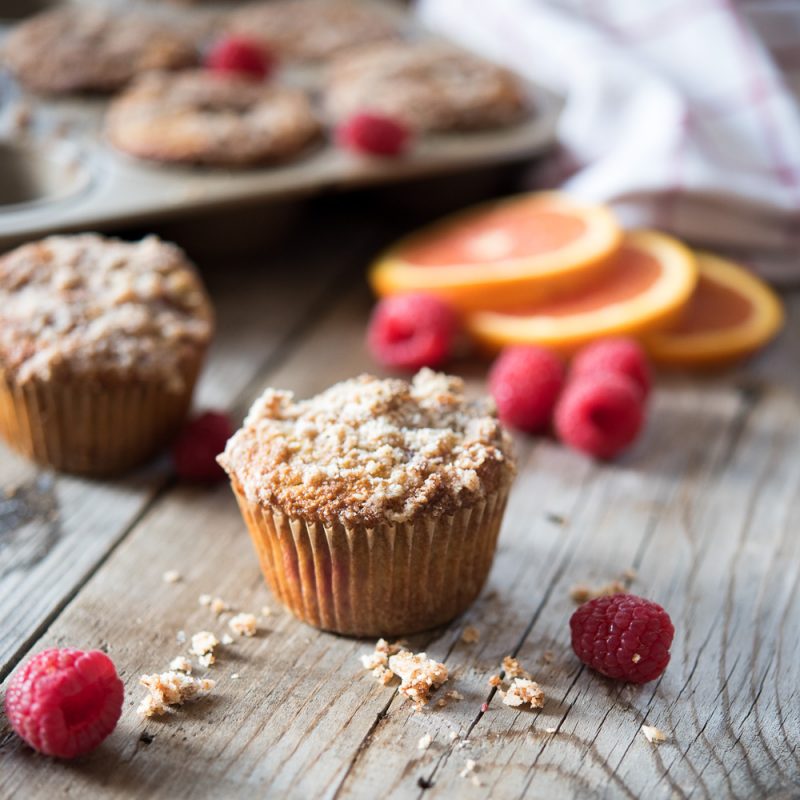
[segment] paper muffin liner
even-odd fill
[[[485,499],[450,516],[425,516],[410,523],[384,524],[374,527],[324,524],[286,516],[278,509],[249,501],[235,478],[232,487],[254,544],[267,583],[275,596],[304,622],[322,629],[353,636],[403,636],[448,622],[467,609],[481,591],[491,567],[508,494],[507,488],[488,495]]]
[[[122,381],[106,385],[87,381],[53,382],[34,379],[18,385],[5,371],[0,370],[0,435],[14,449],[42,465],[56,470],[93,476],[112,475],[141,464],[172,438],[187,415],[200,363],[187,376],[183,390],[169,392],[163,382],[138,380]]]

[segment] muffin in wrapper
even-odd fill
[[[135,244],[90,235],[52,238],[18,248],[0,259],[0,435],[14,449],[47,468],[93,476],[112,475],[138,465],[158,451],[175,435],[187,414],[213,328],[212,309],[196,271],[179,250],[152,237]]]
[[[237,469],[237,446],[234,437],[220,460],[230,474],[233,491],[255,547],[266,582],[276,597],[304,622],[325,630],[356,636],[394,636],[410,634],[448,622],[466,610],[481,591],[491,567],[514,469],[508,437],[498,425],[496,431],[499,447],[487,446],[498,459],[473,489],[459,501],[458,494],[414,504],[413,514],[375,514],[373,509],[339,507],[343,513],[323,515],[313,512],[314,504],[296,494],[283,504],[266,501],[245,490],[238,473],[247,481],[256,473]],[[460,386],[460,380],[425,371],[423,379],[436,385]],[[323,498],[340,488],[334,480],[328,490],[310,494]],[[253,411],[244,426],[253,431]],[[250,444],[258,448],[257,432]],[[356,381],[378,381],[364,376]],[[405,502],[416,496],[410,490]],[[402,381],[385,381],[396,386]]]

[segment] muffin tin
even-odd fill
[[[532,111],[523,121],[510,127],[476,132],[429,135],[420,139],[407,157],[395,160],[360,159],[325,142],[288,163],[236,170],[202,167],[180,167],[136,160],[112,149],[102,138],[102,120],[107,100],[98,98],[42,98],[24,93],[7,73],[0,77],[0,159],[0,246],[9,246],[25,239],[56,231],[121,227],[259,201],[279,201],[312,195],[324,191],[391,183],[494,165],[530,157],[551,145],[561,101],[542,87],[528,84]],[[276,80],[306,86],[313,96],[322,76],[318,68],[284,68]],[[193,24],[208,27],[211,15],[225,7],[208,4],[174,10]],[[23,7],[38,10],[52,4],[40,1],[36,3],[10,3],[0,18],[0,36],[21,16]],[[408,37],[428,36],[406,17],[402,23]],[[382,2],[389,14],[405,15],[403,8]]]

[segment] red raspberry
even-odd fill
[[[385,298],[378,302],[372,314],[367,331],[367,341],[374,358],[383,365],[389,368],[415,371],[423,367],[436,367],[441,365],[451,353],[454,341],[458,331],[458,320],[456,314],[446,302],[436,296],[423,293],[409,293]]]
[[[576,378],[587,374],[602,373],[612,373],[625,375],[633,380],[641,390],[643,400],[648,397],[652,383],[651,370],[645,351],[634,339],[618,337],[599,340],[584,347],[574,358],[571,367],[571,376]]]
[[[556,403],[564,382],[564,365],[560,358],[543,347],[519,345],[505,348],[492,366],[488,378],[489,390],[495,400],[501,420],[518,429],[532,433],[541,431],[549,425]]]
[[[257,41],[244,37],[231,35],[219,39],[211,48],[205,58],[206,67],[216,72],[225,73],[234,73],[263,80],[273,71],[276,65],[275,58]]]
[[[554,419],[556,432],[565,444],[600,459],[610,459],[622,451],[637,438],[644,421],[644,406],[639,388],[632,380],[624,376],[611,373],[601,374],[594,373],[585,375],[570,382],[557,403]]]
[[[631,594],[618,594],[611,596],[598,597],[583,604],[571,615],[570,624],[573,651],[584,664],[610,678],[636,683],[644,683],[659,677],[665,669],[670,659],[669,649],[674,638],[674,627],[667,613],[659,604]]]
[[[382,115],[364,112],[356,113],[338,127],[336,134],[337,141],[343,147],[358,154],[384,157],[397,157],[405,152],[410,142],[410,132],[406,125],[399,121]]]
[[[233,427],[228,416],[220,412],[208,411],[201,414],[186,424],[173,443],[171,452],[175,473],[183,480],[195,482],[215,482],[225,477],[224,471],[216,461],[216,457],[223,451],[228,439],[233,435]]]
[[[63,758],[73,758],[87,753],[94,749],[114,730],[121,714],[124,690],[113,663],[108,656],[97,650],[86,652],[70,648],[50,648],[31,658],[9,681],[5,699],[6,714],[14,730],[34,749],[47,755]]]

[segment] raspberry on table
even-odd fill
[[[121,714],[124,690],[113,663],[107,655],[97,650],[87,652],[70,648],[50,648],[31,658],[9,681],[5,699],[6,716],[16,733],[33,748],[44,754],[67,759],[86,754],[95,748],[114,730]]]
[[[612,373],[591,373],[576,378],[568,383],[557,404],[554,418],[556,431],[562,442],[578,450],[600,459],[611,459],[636,440],[643,425],[645,414],[644,405],[639,388],[629,377]]]
[[[274,70],[276,63],[274,56],[270,53],[258,42],[245,37],[229,35],[222,38],[213,44],[206,56],[205,61],[205,66],[215,72],[226,73],[234,73],[263,80]]]
[[[614,337],[599,340],[584,347],[575,356],[571,365],[571,376],[575,378],[588,374],[611,373],[624,375],[633,380],[642,392],[642,399],[646,400],[650,392],[652,384],[651,368],[646,353],[639,343],[628,337]]]
[[[519,345],[505,348],[492,366],[489,373],[489,390],[495,401],[500,419],[511,426],[530,433],[540,432],[549,426],[556,403],[563,386],[565,373],[564,364],[558,356],[543,347]]]
[[[570,622],[573,651],[584,664],[610,678],[635,683],[644,683],[655,679],[663,673],[670,659],[670,648],[674,635],[674,627],[667,612],[659,605],[649,600],[630,594],[618,594],[593,599],[579,607],[572,615]]]
[[[410,130],[403,122],[386,116],[362,111],[353,115],[337,128],[336,137],[339,144],[346,149],[359,154],[383,157],[396,157],[402,155],[408,148],[411,138]]]
[[[379,301],[374,309],[368,326],[367,343],[374,358],[385,367],[413,371],[426,367],[434,368],[444,363],[451,354],[453,346],[459,327],[457,315],[447,303],[436,296],[423,293],[410,293],[387,297]]]
[[[215,459],[224,449],[228,439],[233,435],[233,426],[228,416],[221,412],[207,411],[194,418],[186,424],[172,444],[171,455],[174,469],[180,479],[195,482],[214,482],[225,478],[225,473]]]

